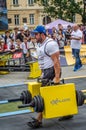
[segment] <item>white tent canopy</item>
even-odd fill
[[[67,28],[68,24],[69,25],[73,26],[75,24],[70,22],[69,22],[59,19],[55,20],[55,21],[50,23],[46,25],[45,26],[46,29],[52,29],[53,27],[58,28],[58,24],[62,24],[63,28]]]

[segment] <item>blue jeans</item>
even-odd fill
[[[75,58],[75,64],[74,68],[77,69],[81,66],[82,66],[82,65],[79,54],[80,54],[80,49],[76,49],[72,48],[72,53]]]

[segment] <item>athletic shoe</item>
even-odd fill
[[[68,120],[73,118],[73,115],[67,115],[69,116],[64,116],[58,119],[60,121]]]
[[[39,122],[37,119],[33,118],[32,117],[32,121],[28,122],[27,123],[28,126],[32,128],[37,128],[42,127],[42,122]]]
[[[83,64],[79,65],[78,69],[80,69],[84,66],[82,65]]]
[[[79,69],[74,68],[73,71],[75,72]]]

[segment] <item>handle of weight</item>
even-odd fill
[[[32,107],[32,103],[28,104],[23,104],[18,106],[18,108],[23,108],[28,107]]]
[[[37,78],[37,82],[42,83],[43,82],[47,82],[48,80],[49,79]]]
[[[13,99],[8,99],[8,102],[14,102],[21,101],[21,99],[19,98],[15,98]]]
[[[64,84],[64,79],[61,79],[59,83],[54,83],[54,81],[46,79],[38,78],[37,81],[38,82],[42,83],[45,82],[49,84],[49,83],[52,84],[56,85],[63,84]]]

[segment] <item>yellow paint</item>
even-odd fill
[[[64,46],[65,55],[66,59],[68,65],[73,65],[75,62],[75,60],[72,56],[72,50],[70,46]],[[80,57],[83,64],[86,64],[86,45],[81,45],[80,53]]]
[[[44,100],[44,110],[43,114],[44,118],[51,118],[65,116],[70,115],[74,114],[73,115],[78,113],[78,110],[76,100],[75,85],[72,83],[68,84],[64,84],[55,86],[41,87],[40,89],[40,93]]]
[[[65,55],[66,59],[68,65],[73,65],[75,62],[75,60],[72,56],[72,51],[70,47],[71,46],[64,46]]]

